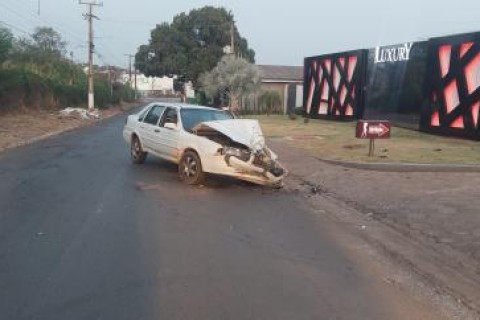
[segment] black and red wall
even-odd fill
[[[372,119],[390,120],[397,125],[412,127],[429,133],[464,137],[474,139],[480,139],[480,32],[431,39],[427,41],[411,43],[411,51],[408,59],[393,61],[379,61],[379,49],[359,50],[306,58],[304,68],[304,105],[307,117],[339,120]]]
[[[480,140],[480,127],[479,123],[480,107],[480,32],[455,36],[437,38],[429,40],[427,71],[425,89],[425,103],[422,109],[422,115],[420,129],[427,132],[446,135],[461,136]]]
[[[307,58],[305,59],[304,78],[304,99],[305,113],[312,118],[323,118],[343,120],[356,119],[363,114],[363,90],[365,79],[365,63],[367,55],[367,50],[353,51],[333,54]]]

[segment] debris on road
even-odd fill
[[[311,187],[311,193],[313,194],[317,194],[324,193],[325,191],[322,187],[321,185],[315,185]]]
[[[61,117],[80,119],[82,120],[99,119],[100,117],[100,113],[98,109],[94,109],[93,111],[90,111],[86,109],[80,108],[73,108],[69,107],[65,109],[64,109],[59,112]]]

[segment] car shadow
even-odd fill
[[[205,179],[203,183],[198,187],[203,187],[211,189],[216,189],[239,188],[246,189],[262,191],[270,190],[273,188],[259,185],[253,183],[241,180],[236,179],[232,177],[211,174],[207,174]],[[169,181],[176,181],[179,183],[181,183],[177,175],[178,169],[177,165],[168,161],[157,158],[148,158],[144,164],[144,165],[150,169],[155,170],[159,170],[163,171],[161,175]]]

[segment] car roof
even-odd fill
[[[155,101],[150,103],[147,106],[156,105],[156,104],[167,107],[171,107],[179,109],[194,109],[213,110],[217,111],[220,109],[210,107],[197,105],[182,103],[163,102],[159,101]]]

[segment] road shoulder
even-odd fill
[[[417,206],[421,206],[422,194],[435,195],[432,190],[444,181],[432,181],[436,173],[415,173],[399,182],[399,186],[392,189],[386,186],[395,182],[395,175],[406,175],[405,173],[373,172],[368,170],[352,169],[325,163],[299,150],[277,141],[271,141],[270,145],[291,172],[287,187],[290,191],[297,193],[320,213],[329,216],[335,220],[348,225],[359,234],[366,243],[377,252],[393,261],[404,270],[408,270],[414,275],[415,281],[404,283],[407,287],[417,283],[419,288],[432,288],[436,300],[449,310],[449,314],[457,314],[463,308],[478,318],[480,307],[479,263],[475,257],[459,249],[464,247],[466,238],[472,240],[467,234],[456,238],[454,232],[445,235],[446,241],[438,237],[449,227],[455,231],[466,229],[474,235],[474,227],[468,229],[474,208],[462,208],[463,197],[456,203],[449,203],[453,207],[457,206],[456,216],[435,217],[434,213],[435,203],[425,207],[423,212],[412,212]],[[433,189],[424,190],[424,186],[416,184],[417,179],[428,179]],[[474,173],[451,173],[469,178],[473,174],[476,179],[480,179],[479,175]],[[474,238],[469,250],[476,250]],[[407,202],[410,197],[416,197],[418,201]],[[384,193],[373,194],[382,188],[386,189]],[[457,226],[451,224],[451,219],[456,219]],[[465,194],[465,190],[457,190],[458,194]],[[378,182],[385,178],[384,186]],[[475,179],[470,187],[474,188],[476,184]],[[450,186],[444,186],[454,192]],[[462,319],[471,317],[458,317]]]
[[[0,115],[0,153],[10,149],[19,147],[37,142],[62,133],[97,124],[97,123],[119,115],[129,111],[137,106],[139,102],[112,107],[101,111],[99,119],[84,119],[74,116],[61,116],[57,110],[31,110],[21,113],[11,113]]]

